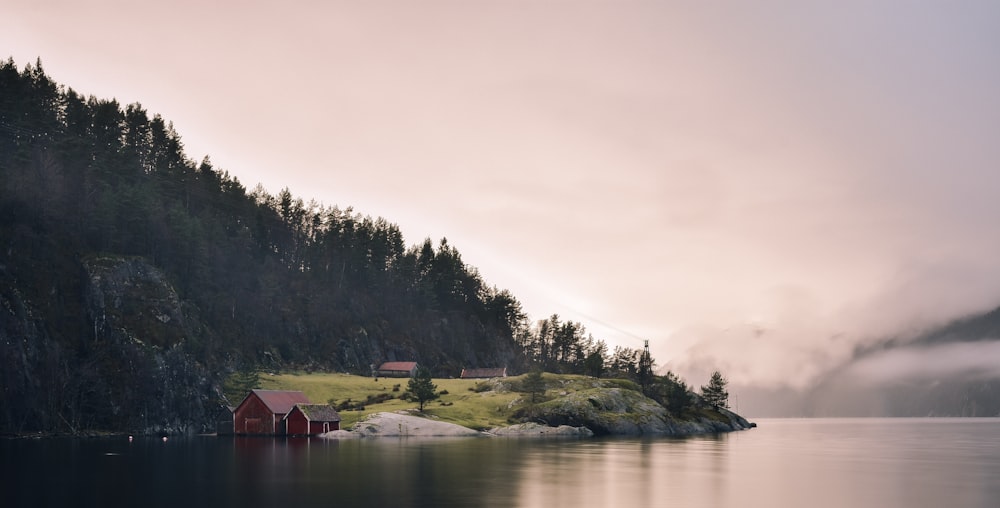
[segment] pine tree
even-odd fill
[[[546,389],[541,369],[535,369],[526,375],[522,385],[522,390],[531,394],[531,402],[534,403],[539,395],[543,395]]]
[[[436,385],[432,383],[431,371],[425,367],[419,367],[415,376],[408,382],[408,390],[418,402],[420,411],[422,411],[426,402],[437,398]]]
[[[665,397],[667,409],[676,415],[680,414],[689,408],[692,402],[692,397],[688,385],[679,377],[673,373],[668,371],[664,378],[667,385],[667,392]]]
[[[229,406],[238,404],[248,395],[251,390],[260,388],[260,380],[259,373],[256,369],[250,368],[244,368],[233,373],[224,381],[223,388],[223,394]]]
[[[709,384],[701,387],[702,397],[705,401],[716,409],[723,408],[728,409],[728,392],[726,389],[728,382],[719,371],[715,371],[712,375]]]

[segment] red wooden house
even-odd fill
[[[255,389],[238,405],[234,412],[234,430],[237,435],[280,435],[285,434],[285,417],[296,404],[310,404],[309,400],[301,391],[284,391]]]
[[[341,416],[332,406],[325,404],[301,404],[295,404],[285,418],[287,435],[314,435],[340,429]]]

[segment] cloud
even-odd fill
[[[915,346],[892,349],[862,358],[850,364],[843,374],[843,379],[852,380],[859,383],[892,384],[918,380],[988,379],[1000,377],[1000,341],[976,341],[927,346]]]

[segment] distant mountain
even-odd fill
[[[908,339],[890,338],[858,350],[848,362],[825,376],[806,392],[746,390],[744,396],[759,414],[778,416],[883,416],[906,417],[941,416],[1000,416],[1000,308],[988,312],[963,318]]]
[[[1000,308],[985,313],[963,318],[909,340],[892,339],[878,345],[858,351],[851,362],[820,385],[814,390],[815,410],[820,413],[883,414],[890,416],[1000,416]],[[844,396],[842,387],[861,385],[866,389],[864,395]]]

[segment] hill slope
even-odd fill
[[[513,335],[528,325],[519,303],[509,292],[490,287],[446,240],[406,247],[396,225],[346,209],[304,202],[285,190],[274,197],[259,187],[248,192],[236,178],[214,168],[208,158],[198,164],[186,158],[179,134],[159,115],[150,116],[140,105],[86,97],[52,82],[37,63],[19,71],[10,60],[0,63],[0,369],[4,388],[0,394],[0,433],[90,428],[148,430],[197,426],[208,404],[218,404],[221,379],[234,369],[300,367],[367,373],[373,364],[388,360],[416,360],[443,376],[456,375],[465,367],[522,367],[525,358]],[[190,407],[161,406],[163,385],[187,400]]]
[[[0,383],[0,433],[77,432],[88,429],[140,432],[170,432],[207,429],[218,405],[236,403],[226,399],[222,381],[234,372],[304,369],[366,374],[383,361],[417,361],[440,377],[458,376],[463,368],[506,367],[514,374],[533,364],[552,372],[639,377],[640,352],[620,346],[611,351],[579,324],[552,315],[532,326],[519,301],[509,291],[490,286],[446,239],[406,246],[397,225],[344,208],[303,201],[285,189],[274,196],[259,186],[249,191],[233,176],[214,167],[207,156],[199,164],[187,158],[180,136],[160,115],[150,116],[141,105],[87,97],[51,81],[38,62],[19,71],[12,59],[0,63]]]

